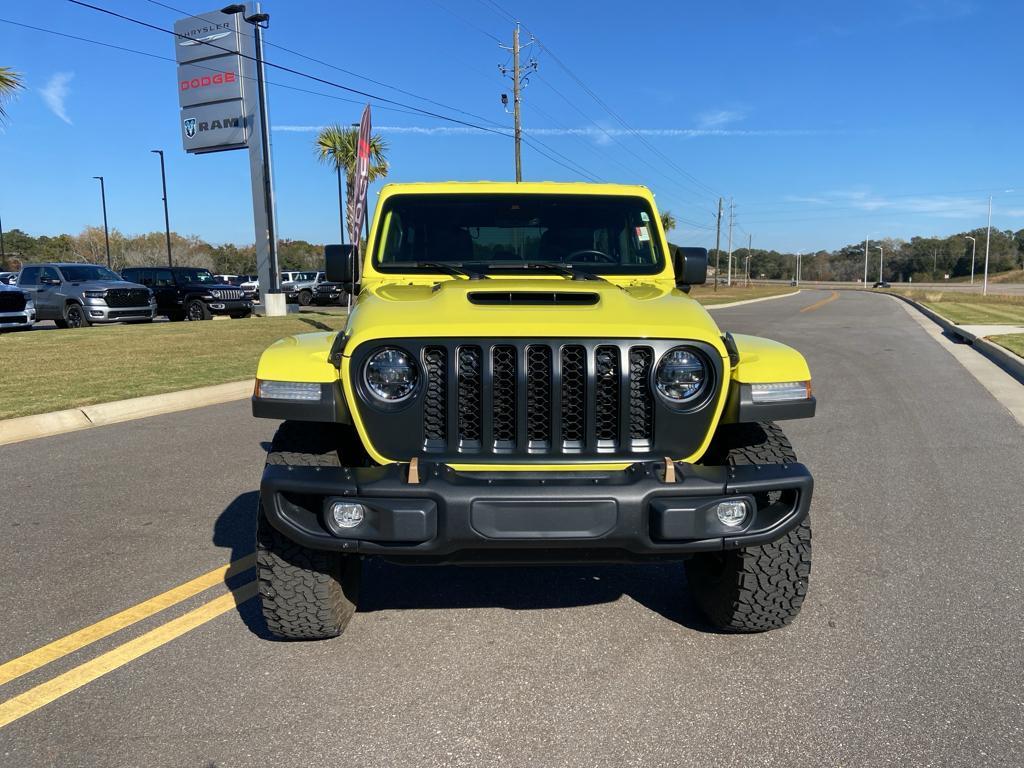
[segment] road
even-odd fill
[[[952,281],[911,283],[891,282],[892,288],[904,289],[950,291],[982,294],[982,281],[979,275],[974,284]],[[1024,283],[1014,283],[989,281],[987,292],[991,295],[1002,295],[1019,296],[1024,295]],[[820,289],[851,288],[860,288],[862,284],[858,282],[822,281],[801,280],[801,287],[805,289],[811,288]],[[789,284],[789,280],[751,280],[752,283],[762,285],[784,285]]]
[[[24,714],[0,729],[0,764],[14,766],[351,766],[763,766],[1020,766],[1024,744],[1022,639],[1024,635],[1024,533],[1019,522],[1024,430],[894,299],[879,295],[806,291],[796,296],[714,312],[723,328],[773,337],[800,347],[810,361],[820,406],[817,418],[787,425],[799,456],[815,473],[814,560],[810,593],[801,617],[788,629],[750,637],[710,632],[686,596],[681,566],[408,569],[375,562],[365,565],[364,600],[344,637],[320,643],[280,643],[267,639],[253,599],[235,608],[217,572],[204,591],[59,658],[0,687],[0,702],[19,696]],[[276,425],[249,417],[247,403],[235,403],[1,447],[4,485],[0,659],[11,660],[249,554],[262,453]],[[251,582],[251,571],[230,580],[233,587]]]

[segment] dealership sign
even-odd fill
[[[245,23],[239,14],[228,15],[215,11],[179,20],[174,26],[177,68],[177,87],[180,107],[179,122],[184,149],[192,154],[246,148],[249,137],[252,110],[249,103],[255,104],[255,87],[247,103],[246,70],[245,56],[251,56],[251,36],[239,27]]]

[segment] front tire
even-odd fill
[[[301,640],[325,639],[338,636],[344,631],[356,609],[361,579],[361,561],[355,556],[304,547],[289,539],[274,528],[266,518],[261,503],[258,513],[256,552],[259,589],[264,619],[270,632],[280,639]],[[335,431],[322,424],[285,421],[277,431],[267,457],[267,464],[291,466],[342,466]]]
[[[312,301],[312,292],[308,290],[303,290],[298,293],[297,299],[297,303],[301,306],[305,307],[310,305]]]
[[[195,321],[210,320],[212,315],[209,309],[205,303],[198,299],[191,299],[186,306],[186,318],[190,321]]]
[[[71,302],[66,305],[64,313],[64,319],[65,327],[70,328],[81,328],[88,327],[90,323],[83,307],[77,303]]]
[[[766,544],[728,551],[701,553],[686,562],[686,572],[693,599],[710,622],[721,631],[740,633],[761,632],[786,626],[798,615],[806,595],[811,565],[811,525],[809,516],[780,539]],[[732,465],[793,463],[797,460],[792,446],[780,428],[772,422],[754,424],[727,425],[720,428],[705,460]]]

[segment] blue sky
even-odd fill
[[[539,66],[524,93],[524,129],[550,153],[603,180],[646,184],[682,222],[673,241],[711,246],[717,195],[736,200],[736,243],[790,250],[832,248],[868,237],[945,234],[985,225],[987,195],[994,194],[994,226],[1024,229],[1024,101],[1020,97],[1020,39],[1024,10],[1021,0],[902,0],[754,2],[541,2],[537,0],[400,0],[383,3],[269,0],[262,5],[272,16],[267,41],[509,127],[499,96],[511,86],[497,70],[509,57],[496,40],[510,40],[513,16],[540,40],[529,49]],[[172,228],[216,242],[253,241],[247,158],[242,151],[190,157],[180,147],[174,64],[0,23],[0,63],[24,72],[28,88],[8,108],[10,123],[0,135],[0,213],[4,226],[39,234],[71,233],[101,221],[96,175],[105,175],[111,225],[130,234],[163,229],[158,160],[149,149],[166,149]],[[272,70],[270,98],[280,235],[320,242],[337,240],[337,203],[333,175],[315,162],[311,147],[316,126],[358,120],[359,96]],[[374,125],[390,142],[391,181],[512,178],[512,140],[385,108],[374,107]],[[0,3],[0,18],[173,57],[173,38],[60,0]],[[266,59],[342,84],[473,122],[479,121],[269,46]],[[169,28],[180,15],[148,0],[94,0],[96,4]],[[581,176],[524,147],[525,179],[580,180]],[[165,0],[190,14],[209,11],[218,3]]]

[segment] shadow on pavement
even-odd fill
[[[461,609],[497,607],[512,610],[533,610],[593,605],[613,602],[625,595],[674,623],[702,632],[716,632],[699,614],[688,593],[684,569],[681,563],[638,565],[494,566],[402,566],[371,558],[363,562],[363,576],[358,612],[417,609]],[[213,544],[231,550],[230,560],[234,561],[251,554],[254,549],[258,491],[240,494],[221,514],[214,524]],[[264,639],[274,639],[267,630],[256,598],[237,606],[239,614],[251,632]],[[232,589],[252,579],[252,570],[227,581]]]

